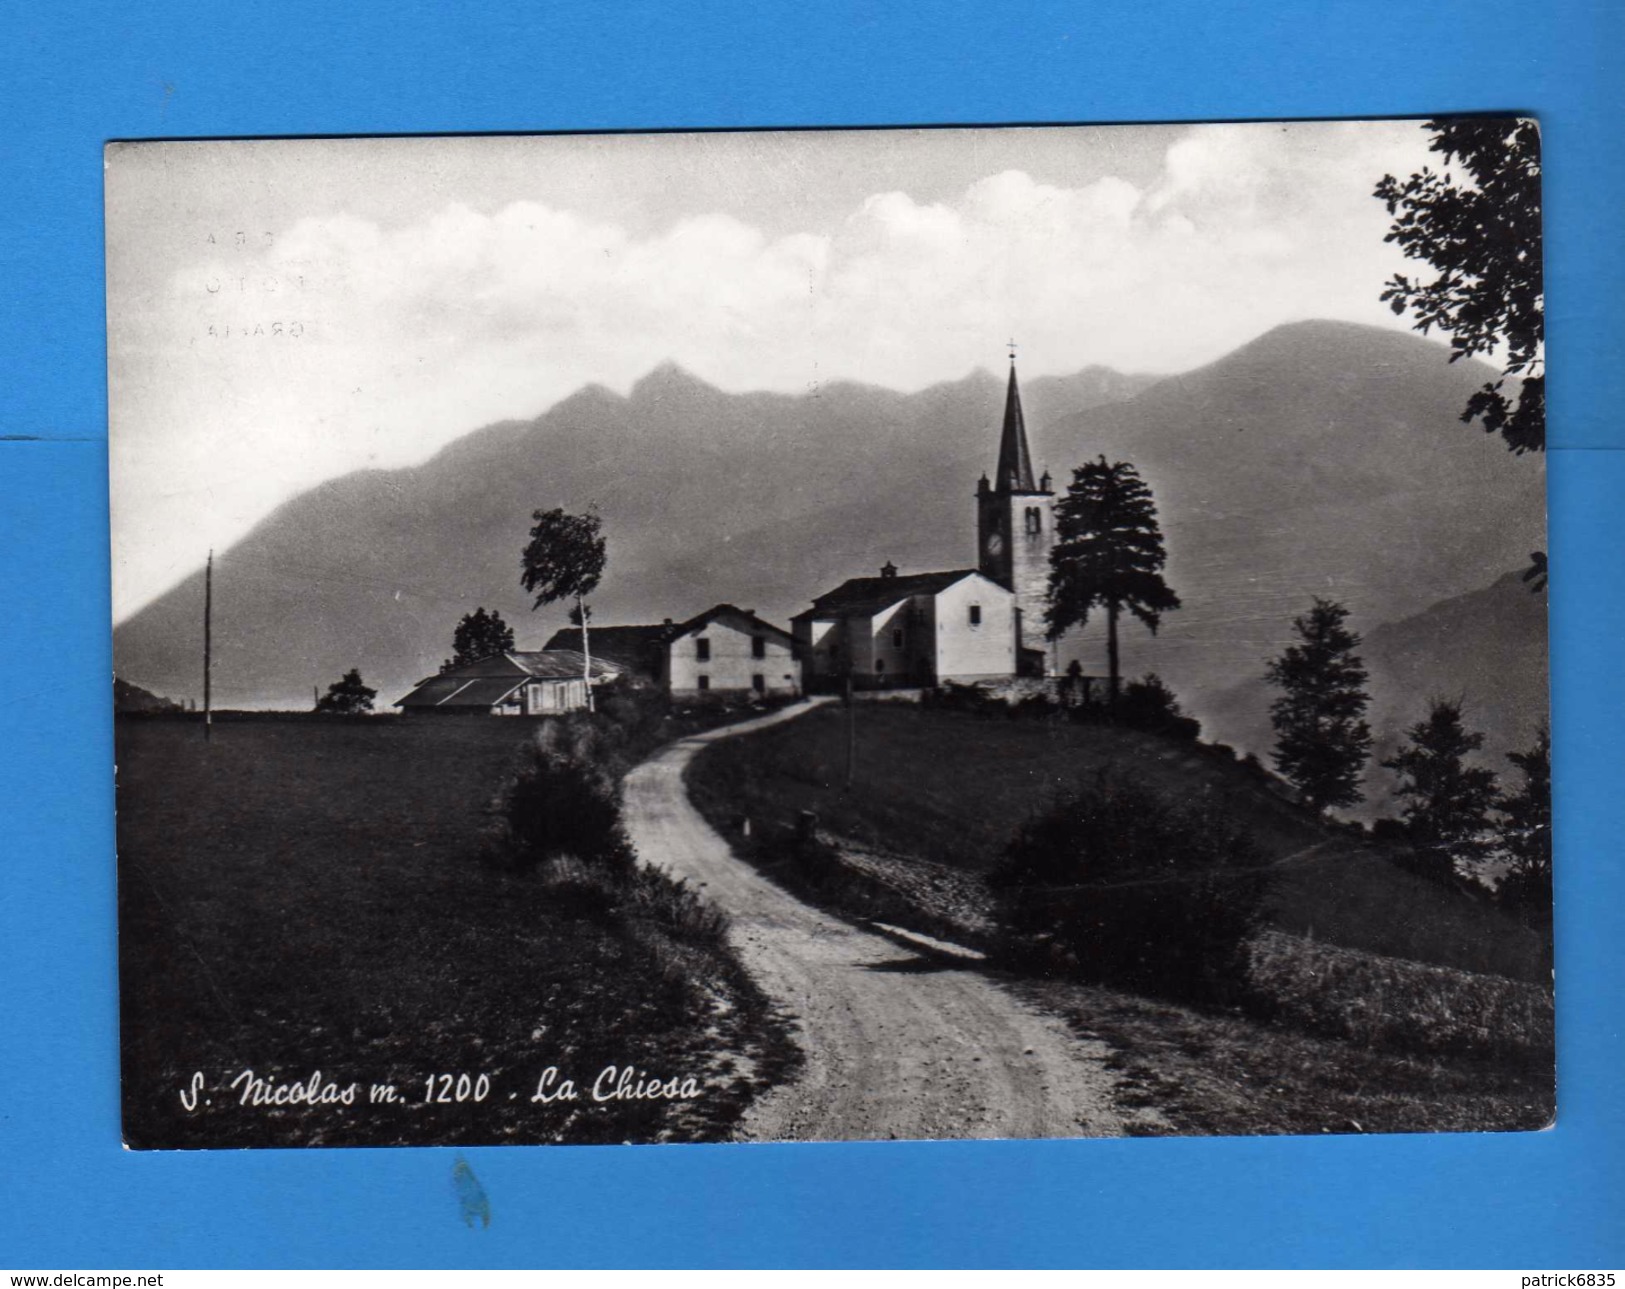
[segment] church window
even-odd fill
[[[974,627],[980,625],[982,620],[981,606],[978,604],[973,604],[969,606],[969,624]]]
[[[892,630],[892,643],[894,648],[902,648],[904,641],[904,632],[900,627]]]
[[[709,661],[711,656],[710,647],[711,643],[709,638],[701,637],[696,640],[696,656],[697,660],[702,662]]]

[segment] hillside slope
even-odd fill
[[[959,566],[974,560],[974,485],[995,455],[1003,384],[986,372],[910,395],[846,383],[799,395],[725,394],[668,365],[624,396],[589,386],[533,421],[504,423],[467,435],[418,468],[350,474],[290,501],[215,561],[215,688],[220,705],[304,704],[311,689],[357,664],[386,702],[440,662],[458,617],[478,605],[503,612],[526,645],[564,624],[562,611],[532,616],[517,583],[518,557],[533,508],[597,504],[606,519],[611,564],[594,607],[600,623],[682,617],[726,599],[782,621],[830,584],[893,560],[905,570]],[[1155,487],[1168,532],[1171,579],[1187,602],[1156,641],[1135,630],[1124,642],[1127,667],[1162,671],[1200,715],[1205,698],[1255,671],[1314,592],[1346,597],[1366,627],[1483,585],[1542,545],[1543,470],[1455,419],[1485,368],[1447,362],[1444,347],[1404,334],[1328,322],[1282,326],[1205,369],[1154,383],[1097,368],[1023,385],[1036,459],[1063,478],[1069,466],[1101,452],[1135,461]],[[203,585],[195,575],[117,627],[115,668],[134,683],[185,697],[196,690]],[[1086,666],[1099,670],[1098,647],[1084,639]]]
[[[1360,652],[1371,677],[1369,719],[1377,738],[1374,761],[1392,753],[1405,728],[1422,719],[1431,697],[1461,697],[1468,726],[1486,735],[1481,762],[1503,775],[1511,770],[1504,753],[1529,746],[1537,725],[1549,712],[1547,657],[1547,600],[1543,594],[1532,594],[1518,573],[1508,573],[1487,587],[1434,604],[1419,614],[1379,626],[1365,635]],[[1266,758],[1273,739],[1267,709],[1276,692],[1259,675],[1214,697],[1205,711],[1208,734]],[[1376,766],[1366,774],[1367,814],[1380,813],[1391,802],[1392,774]]]
[[[515,627],[521,647],[534,647],[565,622],[563,609],[534,616],[518,584],[518,562],[534,508],[598,506],[604,518],[611,563],[594,607],[597,622],[679,620],[725,599],[783,621],[826,585],[893,559],[906,566],[961,565],[974,558],[973,494],[977,474],[992,467],[1004,384],[986,372],[910,395],[854,384],[831,385],[802,396],[723,393],[669,364],[650,374],[626,396],[588,386],[533,421],[501,423],[467,435],[415,469],[357,472],[313,489],[281,507],[238,544],[215,557],[215,693],[217,705],[306,705],[310,691],[357,664],[386,703],[439,665],[459,616],[479,606],[497,610]],[[148,688],[189,696],[198,686],[203,587],[199,572],[121,624],[115,632],[115,669]],[[1093,367],[1068,377],[1032,381],[1024,393],[1034,415],[1053,415],[1143,389],[1148,380]]]
[[[1290,637],[1290,622],[1317,594],[1343,600],[1363,632],[1484,586],[1528,562],[1529,551],[1544,548],[1544,467],[1541,458],[1514,458],[1499,441],[1457,419],[1469,394],[1485,377],[1481,364],[1448,364],[1445,349],[1404,334],[1314,321],[1278,328],[1207,368],[1160,382],[1134,399],[1085,411],[1045,430],[1045,442],[1075,443],[1134,462],[1154,489],[1169,550],[1168,579],[1184,600],[1154,639],[1134,625],[1124,637],[1124,667],[1135,675],[1153,669],[1170,681],[1196,715],[1208,720],[1212,697],[1259,671]],[[1088,671],[1103,671],[1103,649],[1084,642],[1081,655]]]

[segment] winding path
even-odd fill
[[[814,703],[678,741],[633,770],[626,781],[625,815],[640,856],[699,886],[732,917],[732,938],[745,966],[766,993],[796,1018],[806,1061],[798,1077],[763,1096],[748,1111],[736,1135],[745,1141],[1116,1136],[1126,1132],[1126,1117],[1114,1107],[1106,1043],[1076,1039],[1061,1022],[1027,1007],[973,967],[916,954],[881,936],[863,931],[801,902],[739,860],[687,799],[683,771],[706,744],[800,716]]]

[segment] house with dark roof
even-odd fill
[[[1016,675],[1018,656],[1015,597],[1011,590],[973,568],[904,575],[888,562],[878,577],[853,578],[815,599],[811,608],[791,619],[810,689],[830,688],[850,677],[858,688],[931,686],[942,682],[973,683]]]
[[[801,667],[793,634],[747,610],[728,604],[719,604],[683,622],[666,621],[659,625],[590,627],[586,647],[595,661],[601,657],[627,672],[654,681],[676,696],[691,697],[705,694],[752,693],[763,695],[798,695],[802,689]],[[579,650],[582,646],[580,627],[558,631],[547,643],[546,650]]]
[[[668,620],[660,625],[591,626],[587,644],[594,660],[601,659],[626,673],[646,680],[661,681],[666,641],[674,625]],[[543,651],[583,651],[582,631],[578,626],[558,630],[544,644]]]
[[[583,653],[566,650],[509,651],[426,678],[395,704],[406,715],[479,715],[546,716],[587,708],[588,663]],[[590,667],[591,683],[596,686],[619,676],[623,670],[611,662],[594,658]]]

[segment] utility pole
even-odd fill
[[[204,701],[204,734],[206,742],[211,741],[212,735],[211,673],[212,669],[212,564],[213,556],[211,547],[206,564],[204,620],[204,675],[203,679]]]
[[[845,786],[849,791],[854,784],[856,745],[855,702],[852,670],[849,666],[845,679],[845,701],[847,709],[847,738]]]

